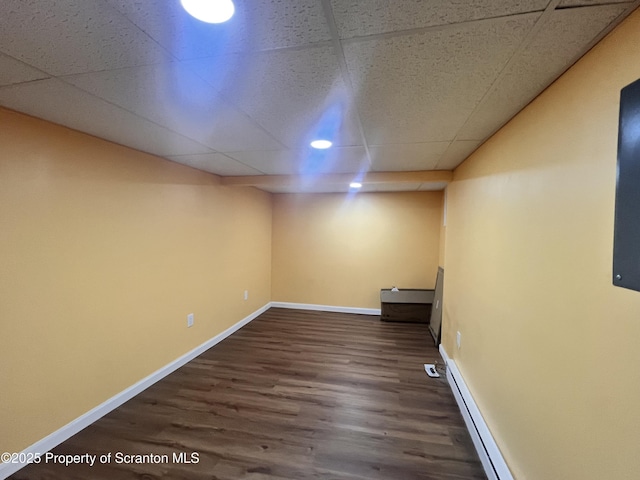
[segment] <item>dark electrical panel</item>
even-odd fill
[[[617,173],[614,226],[613,274],[613,284],[625,288],[640,291],[640,79],[621,89],[618,143]]]

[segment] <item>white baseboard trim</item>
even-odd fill
[[[232,334],[272,307],[270,302],[243,319],[194,349],[156,371],[84,414],[42,439],[38,441],[21,452],[27,459],[35,454],[44,454],[132,398],[163,378],[176,370]],[[27,463],[0,463],[0,479],[5,479],[25,466]]]
[[[447,379],[463,416],[466,425],[479,456],[486,474],[489,480],[514,480],[512,475],[468,388],[454,360],[449,358],[442,344],[438,347],[446,365],[446,373]]]
[[[367,315],[381,315],[381,309],[369,308],[347,307],[322,305],[297,303],[283,302],[271,302],[271,307],[278,308],[309,310],[343,313],[349,313]]]

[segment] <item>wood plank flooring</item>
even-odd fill
[[[95,464],[59,465],[51,459],[27,466],[10,479],[98,479],[281,480],[287,479],[404,480],[418,479],[437,480],[486,479],[446,380],[428,378],[422,364],[441,360],[424,324],[402,324],[379,322],[379,317],[273,308],[211,349],[54,449],[50,455],[96,455]]]

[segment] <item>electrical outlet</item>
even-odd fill
[[[248,290],[245,290],[244,293],[244,300],[248,300],[248,294],[249,294]]]
[[[191,313],[187,315],[187,327],[192,327],[194,323],[194,315],[195,314]]]
[[[461,333],[458,331],[457,330],[456,339],[457,348],[460,349],[461,343]]]

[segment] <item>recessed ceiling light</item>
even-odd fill
[[[221,23],[225,22],[231,18],[235,12],[235,8],[232,0],[181,0],[181,3],[184,9],[192,16],[197,19],[207,23]]]
[[[324,140],[320,139],[319,140],[315,140],[310,143],[311,147],[315,148],[316,149],[326,149],[332,146],[332,142],[328,140]]]
[[[349,186],[354,189],[358,189],[362,187],[362,184],[358,182],[351,182]]]

